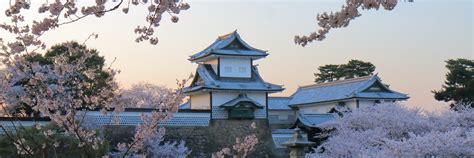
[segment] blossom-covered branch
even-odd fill
[[[424,112],[418,109],[410,109],[401,106],[395,103],[383,103],[372,107],[360,108],[348,113],[345,113],[343,117],[324,125],[323,128],[330,131],[329,138],[318,147],[315,152],[307,155],[309,157],[338,157],[345,156],[368,157],[421,157],[429,155],[436,156],[446,156],[453,157],[470,155],[474,154],[474,110],[471,108],[465,108],[459,111],[446,111],[442,113],[430,113]]]
[[[349,26],[350,21],[360,16],[359,9],[366,10],[374,9],[378,10],[381,6],[386,10],[392,10],[397,4],[398,0],[347,0],[345,5],[343,5],[340,11],[330,13],[326,12],[317,15],[318,26],[321,27],[317,31],[313,32],[308,35],[300,36],[295,36],[294,41],[297,45],[305,46],[309,43],[315,41],[321,41],[325,39],[327,34],[331,29],[336,28],[340,28]]]
[[[58,132],[65,135],[71,136],[78,141],[78,146],[86,156],[93,157],[106,140],[97,133],[96,129],[90,128],[83,124],[87,110],[95,110],[99,109],[105,114],[113,109],[116,114],[133,104],[154,109],[151,115],[142,114],[143,123],[137,126],[136,133],[132,143],[120,143],[117,148],[124,151],[124,156],[130,153],[136,153],[142,151],[146,141],[159,135],[158,126],[160,122],[171,117],[177,110],[184,98],[180,90],[186,83],[187,79],[178,81],[178,89],[174,90],[148,84],[139,84],[130,90],[124,91],[118,91],[118,84],[115,80],[116,70],[91,65],[90,61],[97,55],[92,51],[86,51],[73,43],[65,43],[65,47],[59,47],[66,52],[45,61],[38,59],[38,55],[30,54],[22,56],[16,55],[2,74],[0,99],[7,108],[2,108],[8,116],[13,116],[19,106],[26,106],[39,116],[50,118],[52,123],[56,125],[63,130],[45,132],[45,136],[49,136]],[[19,154],[29,154],[33,153],[32,149],[41,149],[42,144],[33,145],[25,141],[27,135],[18,135],[13,138]],[[32,116],[26,112],[22,112],[24,117]]]
[[[257,138],[256,134],[250,134],[242,138],[236,138],[236,142],[235,143],[232,147],[233,151],[229,148],[223,148],[219,151],[215,153],[212,154],[212,158],[224,158],[227,156],[225,155],[232,156],[235,158],[244,158],[248,157],[249,153],[254,150],[255,144],[256,146],[259,142],[258,138]],[[254,121],[250,125],[251,129],[256,129],[256,125]]]
[[[76,22],[87,17],[92,16],[99,18],[103,17],[107,13],[114,11],[121,8],[124,13],[128,13],[130,6],[147,6],[149,13],[144,20],[149,24],[145,26],[139,26],[134,30],[137,35],[136,42],[147,41],[154,45],[158,43],[158,39],[154,34],[154,29],[158,27],[163,15],[167,13],[171,15],[171,21],[175,23],[179,20],[176,15],[182,10],[186,10],[190,8],[189,4],[181,1],[171,0],[122,0],[118,1],[96,0],[95,3],[80,2],[73,0],[55,0],[52,2],[46,1],[39,6],[32,5],[32,1],[26,0],[14,0],[5,11],[5,15],[10,19],[11,23],[4,23],[0,24],[0,28],[14,36],[14,40],[8,42],[4,39],[0,38],[0,55],[4,63],[8,62],[11,56],[24,52],[33,52],[39,48],[45,49],[47,45],[39,38],[46,32],[64,25]],[[26,21],[25,10],[34,10],[37,9],[38,13],[44,17],[37,19],[32,19],[32,21]],[[126,6],[123,5],[127,2]]]

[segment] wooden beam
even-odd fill
[[[266,106],[266,118],[268,121],[268,110],[269,112],[268,105],[268,92],[266,92],[265,94],[266,100],[266,104],[265,102]]]
[[[217,60],[218,60],[217,67],[217,73],[216,73],[219,78],[220,76],[220,70],[221,72],[220,67],[220,57],[218,57]]]
[[[210,96],[210,112],[211,110],[210,115],[211,121],[212,119],[213,114],[212,116],[213,113],[213,106],[212,95],[212,91],[209,92]]]

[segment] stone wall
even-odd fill
[[[271,158],[288,157],[289,151],[284,149],[276,149],[271,136],[271,130],[267,119],[241,120],[226,120],[211,120],[210,125],[208,126],[166,126],[165,141],[177,141],[184,140],[188,148],[192,150],[190,157],[194,158],[195,157],[199,158],[203,157],[207,158],[212,156],[210,155],[226,147],[231,148],[235,143],[236,137],[243,138],[250,134],[255,133],[259,140],[259,142],[249,156],[253,158],[255,157],[262,158],[266,157]],[[114,126],[110,127],[106,127],[104,132],[108,133],[105,138],[113,142],[110,144],[115,144],[119,142],[130,142],[133,136],[134,126]],[[250,126],[251,122],[255,122],[257,128],[253,130]]]
[[[209,157],[212,153],[216,152],[225,147],[232,148],[232,145],[235,144],[235,139],[238,137],[243,138],[247,135],[254,133],[258,136],[259,142],[256,146],[254,151],[251,153],[250,157],[268,157],[272,158],[277,157],[286,157],[284,152],[275,148],[271,135],[271,130],[266,119],[259,119],[255,120],[212,120],[210,126],[206,127],[166,127],[166,133],[165,140],[185,140],[189,148],[193,150],[190,157]],[[252,122],[256,122],[257,129],[251,129],[250,126]]]

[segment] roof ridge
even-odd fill
[[[313,88],[317,87],[330,86],[340,84],[350,83],[360,81],[372,79],[371,78],[376,75],[368,75],[370,76],[365,76],[353,78],[340,80],[329,82],[319,83],[308,85],[298,87],[300,88]]]
[[[269,98],[292,98],[289,96],[269,96]]]
[[[326,115],[331,116],[335,114],[332,113],[304,113],[301,115],[309,115],[307,116],[312,115]]]
[[[231,36],[232,36],[232,35],[237,33],[237,29],[229,33],[219,36],[218,35],[218,40],[226,39],[227,38]]]

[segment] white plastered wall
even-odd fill
[[[212,96],[213,102],[213,106],[218,106],[223,104],[233,99],[237,98],[239,94],[243,94],[242,93],[234,92],[213,92],[213,98]],[[260,104],[265,106],[266,104],[266,94],[264,93],[246,93],[248,97],[254,100]]]
[[[201,94],[197,94],[190,96],[191,104],[191,109],[210,109],[210,94],[208,93],[199,93]]]
[[[355,109],[357,108],[357,104],[356,100],[345,100],[341,101],[329,102],[321,103],[317,103],[313,104],[303,105],[299,107],[299,111],[303,113],[325,113],[329,112],[332,108],[336,107],[339,102],[344,102],[346,106],[350,108],[351,109]]]
[[[359,99],[359,106],[358,108],[356,99],[352,99],[348,100],[344,100],[332,102],[320,103],[311,104],[299,106],[299,111],[303,113],[325,113],[329,112],[332,108],[336,107],[336,105],[340,102],[344,102],[346,106],[350,108],[352,110],[359,108],[371,106],[373,106],[375,102],[378,99]],[[393,100],[381,100],[379,101],[391,102],[395,100]]]
[[[220,76],[223,77],[235,77],[250,78],[251,76],[251,69],[250,65],[251,63],[251,59],[245,58],[229,58],[223,57],[221,58],[220,59]]]

